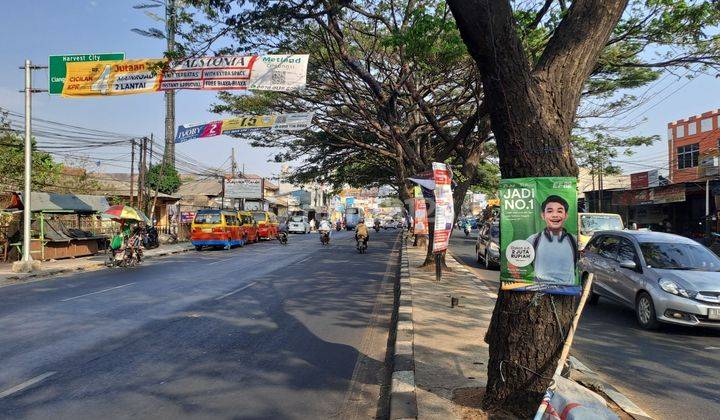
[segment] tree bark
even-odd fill
[[[577,167],[571,152],[570,135],[583,86],[627,4],[627,0],[574,0],[536,65],[532,68],[518,36],[511,4],[506,0],[447,0],[462,36],[481,73],[485,97],[498,147],[502,178],[557,176],[577,176]],[[563,343],[563,336],[571,322],[575,306],[575,297],[522,292],[500,292],[485,339],[490,348],[487,387],[483,402],[484,408],[490,410],[503,409],[524,418],[532,417],[549,383]]]

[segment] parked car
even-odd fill
[[[247,244],[248,243],[257,243],[259,240],[259,235],[258,226],[256,222],[253,217],[252,212],[246,211],[241,211],[237,214],[240,219],[241,227]]]
[[[291,215],[288,221],[288,231],[291,233],[301,233],[306,234],[310,232],[310,227],[308,219],[306,213],[303,211],[294,211]]]
[[[580,251],[585,247],[595,232],[609,230],[624,230],[624,225],[621,216],[617,214],[609,213],[579,213],[578,218],[578,247]]]
[[[259,235],[260,239],[272,239],[276,238],[278,233],[279,223],[276,215],[273,213],[265,211],[256,211],[252,213],[254,220],[257,222]]]
[[[645,329],[656,329],[661,322],[693,326],[720,327],[720,258],[705,247],[690,239],[673,234],[645,231],[602,231],[596,233],[582,253],[579,266],[583,279],[590,273],[594,274],[590,303],[595,305],[600,297],[611,299],[635,310],[638,323]]]
[[[390,229],[396,229],[398,228],[398,224],[395,220],[388,218],[383,221],[382,226],[385,230]]]
[[[500,231],[499,222],[495,221],[485,223],[480,227],[475,247],[476,251],[477,261],[478,263],[483,262],[486,269],[491,269],[499,267],[500,261]]]
[[[223,210],[201,210],[196,213],[191,226],[191,242],[199,252],[205,246],[218,246],[227,249],[237,245],[241,246],[245,244],[245,239],[244,239],[237,213]]]

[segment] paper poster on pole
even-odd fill
[[[419,235],[425,235],[429,234],[429,231],[426,204],[424,198],[420,197],[421,198],[414,198],[414,234]]]
[[[438,253],[446,250],[448,245],[449,239],[452,229],[454,214],[452,190],[451,189],[452,174],[448,165],[444,163],[433,162],[433,173],[435,185],[434,191],[435,199],[435,218],[433,238],[433,252]]]
[[[63,97],[106,96],[132,94],[182,89],[201,90],[249,90],[288,91],[305,87],[309,55],[294,55],[228,56],[193,58],[170,63],[165,59],[118,60],[86,62],[69,62],[66,66],[66,81],[62,91]]]
[[[205,123],[183,125],[179,126],[176,132],[175,143],[181,143],[190,140],[200,138],[211,137],[221,135],[234,135],[246,130],[255,129],[270,129],[273,131],[292,131],[306,129],[311,126],[314,112],[307,113],[297,113],[270,115],[247,115]]]
[[[500,183],[500,193],[501,209],[500,213],[501,267],[500,279],[502,284],[502,290],[527,291],[541,291],[547,293],[577,295],[581,290],[577,269],[578,252],[577,237],[578,221],[576,179],[567,177],[502,179]]]

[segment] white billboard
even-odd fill
[[[263,179],[232,178],[225,181],[225,198],[251,199],[263,199]]]

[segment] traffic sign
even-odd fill
[[[49,93],[58,95],[62,93],[64,83],[66,74],[66,63],[71,62],[107,61],[112,60],[125,60],[125,53],[101,53],[99,54],[82,54],[60,55],[53,55],[49,56]]]

